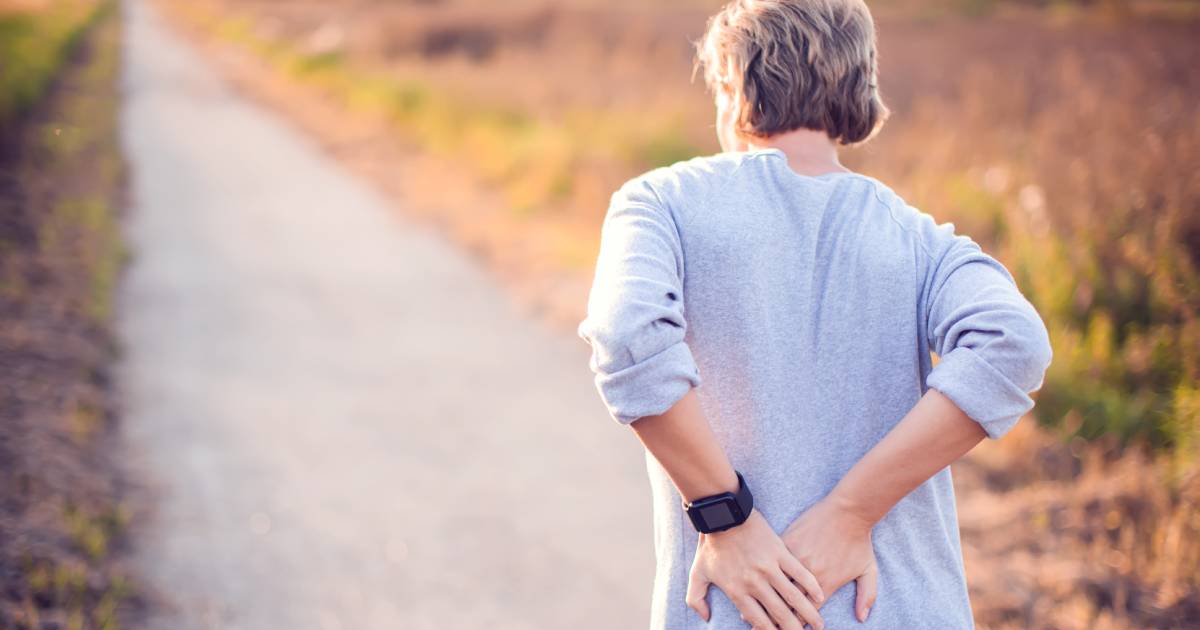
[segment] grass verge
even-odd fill
[[[125,481],[114,457],[117,409],[109,371],[116,347],[112,329],[114,289],[124,255],[117,222],[124,176],[117,135],[119,28],[115,1],[84,2],[63,0],[26,8],[20,13],[0,16],[0,47],[7,62],[0,82],[0,111],[6,139],[0,152],[0,374],[0,463],[0,628],[118,628],[136,609],[133,586],[120,566],[131,508],[125,502]]]

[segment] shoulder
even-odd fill
[[[914,245],[931,261],[935,263],[945,257],[948,252],[964,247],[978,249],[977,245],[968,237],[957,233],[953,222],[938,222],[934,216],[910,204],[893,189],[876,179],[866,176],[860,176],[856,179],[864,182],[870,189],[878,202],[879,207],[888,214],[888,218],[913,241]]]
[[[897,193],[878,183],[881,199],[885,200],[894,221],[910,235],[915,247],[924,253],[926,262],[925,269],[926,281],[936,287],[959,268],[972,263],[981,263],[993,269],[1007,282],[1015,284],[1013,276],[1004,265],[983,250],[981,246],[969,236],[958,232],[952,222],[939,222],[931,215],[907,203]]]
[[[613,195],[612,205],[635,203],[652,205],[667,214],[677,222],[683,222],[697,205],[697,201],[711,201],[729,188],[725,185],[748,158],[745,153],[721,153],[713,155],[697,157],[654,169],[626,181]]]

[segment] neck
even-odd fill
[[[850,171],[840,164],[836,145],[825,132],[806,129],[799,129],[762,139],[752,138],[746,142],[750,149],[776,148],[783,152],[787,158],[789,168],[802,175],[819,175],[835,172],[846,172]]]

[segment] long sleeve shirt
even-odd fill
[[[613,419],[624,425],[667,410],[693,387],[724,451],[753,489],[757,508],[778,533],[820,498],[908,412],[929,387],[943,392],[995,439],[1003,435],[1034,406],[1030,394],[1039,388],[1051,356],[1046,328],[1007,270],[949,224],[940,225],[875,179],[851,172],[808,177],[791,171],[781,150],[766,149],[697,158],[633,178],[614,194],[603,225],[601,247],[585,319],[577,331],[591,346],[596,386]],[[872,530],[880,573],[878,599],[865,626],[853,618],[854,584],[834,592],[821,610],[828,628],[973,628],[963,568],[951,475],[947,467],[900,501]],[[735,606],[715,587],[708,592],[713,617],[708,625],[683,601],[698,538],[665,471],[648,455],[646,461],[652,488],[657,571],[652,602],[651,629],[746,628]]]

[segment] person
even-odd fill
[[[627,182],[610,198],[587,313],[577,332],[592,348],[590,363],[600,395],[615,420],[632,428],[645,446],[652,493],[657,570],[651,609],[651,628],[971,628],[973,624],[961,553],[950,465],[985,438],[1000,438],[1030,409],[1052,355],[1045,326],[1005,268],[950,224],[938,224],[874,178],[846,170],[838,160],[838,146],[860,144],[876,133],[888,114],[876,85],[876,48],[873,21],[862,0],[736,0],[712,17],[696,51],[714,99],[721,153],[659,168]]]

